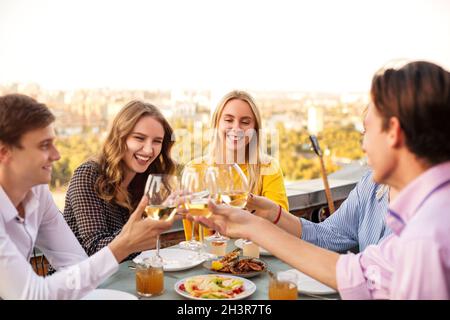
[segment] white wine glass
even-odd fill
[[[238,164],[234,163],[227,165],[221,165],[219,172],[219,179],[225,183],[225,185],[221,191],[221,201],[231,206],[236,208],[245,209],[247,202],[247,198],[249,194],[249,183],[247,177]]]
[[[232,207],[243,209],[246,207],[248,195],[249,195],[249,185],[248,178],[240,167],[236,162],[232,164],[222,165],[223,167],[220,171],[220,180],[225,182],[225,185],[221,194],[221,201]],[[252,242],[244,238],[244,246],[252,243]]]
[[[175,175],[157,174],[150,174],[147,179],[145,190],[149,200],[144,212],[144,216],[154,220],[161,220],[168,221],[174,218],[177,212],[177,193],[179,190],[179,184],[178,179]],[[163,259],[160,255],[160,235],[157,236],[156,252],[156,256],[162,263]]]
[[[210,199],[214,201],[219,204],[222,202],[222,192],[226,191],[229,180],[229,172],[228,167],[224,166],[212,165],[207,167],[205,175],[205,180],[210,195]],[[226,242],[230,239],[222,235],[216,230],[215,230],[214,234],[206,238],[206,239],[211,245],[226,246]]]
[[[181,188],[183,192],[185,201],[185,206],[191,216],[202,216],[209,217],[211,214],[208,205],[209,192],[204,179],[204,173],[200,166],[189,166],[184,169],[181,178]],[[202,241],[203,235],[202,225],[199,226],[199,241],[195,240],[195,229],[196,223],[192,220],[191,235],[190,240],[183,241],[179,243],[180,248],[196,251],[200,251],[204,248],[204,244]]]

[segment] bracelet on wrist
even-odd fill
[[[282,209],[281,205],[278,205],[279,207],[278,213],[276,218],[274,222],[272,223],[276,224],[278,223],[281,217]]]

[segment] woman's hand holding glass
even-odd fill
[[[274,220],[277,214],[279,207],[279,205],[266,197],[250,194],[247,201],[246,208],[247,210],[256,215],[266,219],[270,221]]]
[[[232,238],[249,238],[249,232],[254,224],[261,218],[256,216],[245,210],[225,205],[221,205],[217,204],[213,201],[209,201],[208,206],[212,214],[208,217],[191,217],[196,221],[207,226],[208,227],[214,229],[223,234]]]
[[[168,221],[157,221],[150,219],[142,219],[142,217],[145,213],[145,209],[148,203],[148,197],[144,195],[136,209],[131,215],[119,234],[109,245],[115,256],[118,262],[120,262],[132,253],[147,250],[155,245],[155,242],[161,233],[170,229],[173,223],[173,219]]]

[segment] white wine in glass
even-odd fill
[[[219,171],[219,180],[222,184],[220,195],[220,200],[225,203],[233,207],[240,208],[245,208],[247,203],[247,199],[249,192],[249,183],[247,177],[238,164],[234,163],[233,164],[221,165]]]
[[[149,201],[144,211],[144,216],[154,220],[170,220],[176,215],[176,199],[175,195],[179,188],[177,177],[172,175],[158,174],[149,174],[145,188],[145,193],[147,194]],[[163,260],[160,254],[160,235],[157,236],[156,253],[156,258],[162,262]]]
[[[147,205],[144,212],[144,216],[150,218],[154,220],[161,220],[166,221],[170,220],[175,216],[176,212],[177,209],[175,205]]]
[[[247,191],[231,191],[227,192],[223,192],[221,195],[220,199],[225,203],[233,207],[240,208],[242,209],[246,207],[248,195],[250,193]]]
[[[224,203],[237,208],[245,208],[249,191],[248,180],[244,173],[238,165],[234,163],[235,164],[218,164],[208,167],[209,176],[210,192],[215,198],[217,203]],[[222,235],[216,230],[214,234],[206,239],[211,243],[223,244],[230,239]]]
[[[195,199],[188,203],[187,206],[190,215],[195,216],[199,216],[208,217],[212,214],[211,213],[208,207],[208,199],[203,198],[201,199]]]
[[[250,189],[248,179],[247,177],[238,164],[234,163],[229,165],[225,165],[225,170],[221,170],[226,174],[221,178],[228,182],[227,183],[225,188],[221,194],[221,200],[225,203],[233,207],[243,209],[246,207],[249,190]],[[251,244],[251,241],[244,239],[244,245]]]
[[[205,216],[209,215],[208,202],[208,197],[209,193],[206,185],[204,182],[204,173],[202,167],[200,166],[191,165],[184,168],[181,179],[181,187],[184,194],[186,194],[185,198],[185,206],[191,216]],[[200,252],[204,246],[203,242],[195,240],[195,221],[192,221],[191,234],[190,240],[183,241],[178,244],[181,248]],[[202,240],[202,228],[200,224],[199,229],[199,239]]]

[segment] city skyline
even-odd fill
[[[83,88],[152,89],[205,89],[222,94],[232,88],[249,90],[339,92],[364,92],[368,90],[373,73],[386,62],[399,58],[431,60],[448,69],[450,65],[450,44],[447,39],[450,32],[450,3],[444,0],[428,1],[330,1],[299,2],[293,1],[228,1],[224,2],[196,1],[53,1],[1,0],[0,5],[0,84],[15,82],[36,83],[47,89],[73,90]]]

